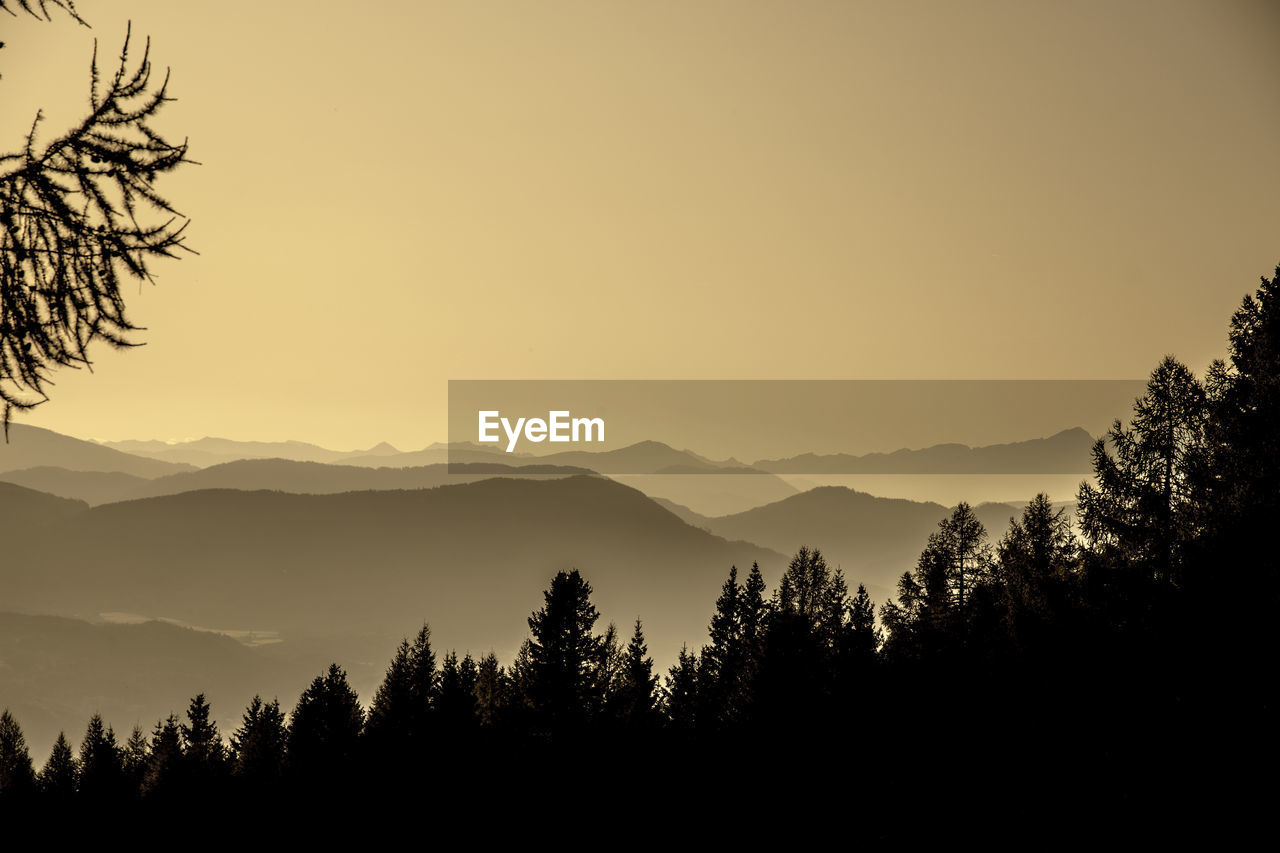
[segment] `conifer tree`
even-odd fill
[[[79,767],[64,733],[60,731],[49,758],[41,772],[39,779],[40,789],[51,798],[62,800],[68,799],[74,795],[78,787]]]
[[[120,752],[113,730],[105,724],[101,716],[95,713],[91,718],[80,748],[79,763],[79,789],[82,794],[95,798],[108,798],[120,795],[123,790],[123,772]]]
[[[299,783],[308,785],[329,782],[350,782],[348,775],[354,770],[358,757],[364,715],[356,694],[347,681],[346,673],[334,662],[323,676],[317,676],[301,696],[291,716],[287,741],[287,768]]]
[[[468,653],[460,663],[455,651],[450,651],[445,657],[441,670],[436,713],[444,730],[454,733],[468,730],[478,725],[476,689],[479,674],[474,661]]]
[[[1186,544],[1196,536],[1200,528],[1201,508],[1196,498],[1207,460],[1206,430],[1208,421],[1205,391],[1188,369],[1171,357],[1166,357],[1150,376],[1145,395],[1136,402],[1129,428],[1117,420],[1106,438],[1096,441],[1093,451],[1096,486],[1084,482],[1078,495],[1081,528],[1095,556],[1101,557],[1113,565],[1135,569],[1157,584],[1179,584]]]
[[[21,728],[7,708],[0,715],[0,799],[10,799],[28,796],[34,792],[36,779],[32,761]]]
[[[737,580],[736,566],[731,566],[729,575],[721,589],[709,628],[709,643],[703,648],[699,657],[700,666],[698,676],[700,708],[699,719],[704,726],[724,725],[736,716],[740,705],[745,653],[743,620],[745,592]]]
[[[163,721],[157,721],[152,734],[149,763],[143,779],[142,792],[144,796],[171,795],[180,790],[183,782],[183,750],[181,726],[176,715],[171,714]]]
[[[265,704],[259,695],[255,695],[246,709],[240,726],[232,735],[232,762],[235,775],[253,786],[268,786],[277,783],[283,774],[285,763],[285,749],[287,734],[284,716],[277,699]]]
[[[528,622],[531,634],[529,646],[528,693],[538,726],[554,734],[579,731],[590,721],[592,712],[596,710],[602,657],[607,656],[604,638],[592,632],[599,615],[590,598],[592,586],[575,570],[557,572],[544,596],[546,604],[530,616]]]
[[[142,792],[145,776],[150,759],[150,744],[141,727],[135,725],[121,751],[122,769],[126,785],[131,796],[139,796]]]
[[[184,745],[184,756],[190,770],[192,780],[198,780],[201,785],[211,784],[225,772],[225,748],[214,721],[210,717],[210,707],[202,692],[191,699],[187,713],[188,723],[181,726]]]
[[[411,642],[407,638],[402,641],[371,704],[366,733],[374,752],[384,759],[394,755],[413,756],[424,752],[430,739],[432,709],[435,704],[439,675],[430,641],[430,628],[425,623]]]
[[[491,651],[478,663],[475,689],[477,718],[482,727],[490,728],[498,724],[504,711],[510,703],[511,685],[509,676],[499,664],[496,654]]]
[[[698,692],[697,680],[699,667],[698,656],[683,645],[679,654],[677,663],[670,668],[663,691],[663,711],[672,727],[678,730],[692,730],[697,726]]]
[[[657,697],[658,678],[653,672],[653,659],[649,657],[641,621],[637,618],[632,636],[624,654],[621,675],[612,699],[611,717],[624,728],[634,730],[645,730],[655,728],[658,722]]]
[[[857,663],[865,663],[873,660],[883,641],[880,630],[876,626],[874,605],[863,583],[859,585],[849,607],[848,645],[845,653]]]

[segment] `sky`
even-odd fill
[[[137,48],[149,34],[153,64],[172,73],[160,130],[189,140],[193,160],[157,185],[187,217],[191,256],[155,264],[155,283],[130,286],[128,304],[146,346],[123,351],[93,348],[94,372],[58,370],[47,402],[17,420],[88,438],[305,440],[344,450],[386,441],[408,450],[445,438],[448,379],[1128,379],[1145,377],[1168,352],[1199,372],[1224,352],[1229,315],[1280,262],[1280,51],[1280,6],[1248,0],[1131,2],[759,2],[580,2],[188,3],[80,0],[91,26],[0,17],[0,151],[18,148],[38,108],[49,139],[85,110],[94,37],[105,59],[117,55],[130,19]]]

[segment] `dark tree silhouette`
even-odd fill
[[[1202,480],[1206,457],[1207,406],[1204,389],[1185,366],[1167,356],[1150,376],[1144,396],[1135,402],[1134,415],[1127,429],[1117,419],[1105,440],[1100,438],[1093,448],[1095,475],[1099,485],[1082,484],[1078,496],[1081,527],[1094,553],[1105,552],[1107,559],[1138,570],[1157,582],[1177,585],[1180,581],[1185,545],[1200,529],[1196,484]]]
[[[1207,440],[1211,474],[1205,481],[1209,551],[1218,553],[1221,558],[1202,562],[1233,565],[1231,587],[1251,589],[1250,598],[1261,603],[1261,612],[1273,613],[1280,602],[1280,551],[1274,547],[1271,526],[1280,513],[1280,388],[1280,265],[1271,278],[1263,277],[1255,295],[1247,295],[1230,321],[1227,361],[1214,362],[1205,378],[1209,412]]]
[[[510,677],[499,663],[495,653],[490,652],[478,664],[475,690],[477,718],[482,727],[490,728],[499,724],[503,713],[511,701],[512,687]]]
[[[187,143],[172,144],[157,132],[152,119],[170,98],[167,93],[168,75],[157,87],[151,82],[150,39],[136,63],[130,56],[130,35],[126,35],[118,69],[104,79],[99,73],[95,43],[88,114],[66,133],[48,142],[39,141],[41,114],[37,113],[22,150],[0,155],[0,398],[6,435],[13,410],[29,409],[45,399],[51,368],[90,366],[89,345],[97,339],[114,346],[131,346],[130,334],[139,329],[127,318],[121,285],[129,279],[153,281],[149,263],[158,256],[173,257],[184,245],[185,218],[154,188],[158,177],[187,162]],[[9,0],[0,9],[47,19],[49,7],[60,8],[84,25],[70,0]]]
[[[60,732],[49,757],[39,777],[39,784],[42,791],[55,799],[67,799],[74,795],[78,787],[79,767],[64,733]]]
[[[1003,642],[1012,650],[1028,652],[1048,642],[1051,626],[1076,604],[1077,554],[1078,549],[1065,508],[1054,509],[1047,495],[1039,492],[1025,508],[1020,519],[1010,519],[1010,526],[997,546],[994,568],[995,599]]]
[[[130,736],[121,749],[122,770],[126,785],[131,795],[138,796],[142,792],[145,776],[150,759],[150,744],[141,727],[135,725],[131,732]]]
[[[226,751],[215,722],[211,718],[209,705],[201,692],[191,699],[187,712],[188,723],[182,726],[183,741],[185,746],[184,757],[188,770],[188,779],[192,784],[206,789],[218,782],[228,770],[226,763]]]
[[[670,668],[663,691],[662,708],[671,725],[678,730],[692,730],[697,724],[698,687],[697,681],[699,665],[697,655],[688,651],[687,645],[682,647],[676,664]]]
[[[0,798],[22,797],[34,793],[36,780],[32,761],[21,728],[7,708],[0,715]]]
[[[528,694],[537,723],[545,731],[556,734],[579,730],[589,723],[597,707],[600,666],[605,645],[604,638],[592,633],[599,614],[590,599],[591,587],[575,569],[557,573],[544,595],[545,605],[529,617],[528,624],[532,635],[529,644]]]
[[[254,787],[269,786],[278,782],[283,774],[285,763],[285,749],[287,734],[284,717],[277,700],[265,704],[259,696],[255,695],[246,709],[241,725],[232,735],[232,762],[235,775]]]
[[[287,748],[287,768],[300,785],[350,784],[359,754],[359,746],[364,716],[356,694],[347,681],[346,673],[334,662],[324,676],[318,676],[302,694],[290,720]]]
[[[424,623],[411,643],[407,638],[402,641],[371,704],[366,732],[372,751],[383,760],[398,760],[419,755],[427,749],[432,727],[430,718],[436,702],[439,675],[436,665],[436,658],[430,643],[430,627]]]
[[[142,795],[147,796],[161,795],[172,793],[181,787],[183,776],[183,763],[184,759],[181,726],[176,715],[171,714],[163,721],[157,721],[152,734],[149,763],[143,779]]]
[[[623,728],[635,731],[655,730],[659,722],[657,687],[658,679],[653,670],[653,660],[649,656],[641,621],[637,618],[632,636],[623,655],[622,669],[615,689],[610,698],[610,717]]]
[[[446,655],[441,668],[436,714],[443,728],[450,732],[465,731],[478,725],[477,704],[475,689],[478,679],[478,672],[475,662],[468,653],[460,662],[454,650]]]
[[[729,575],[722,587],[709,627],[709,642],[699,654],[699,721],[702,726],[723,726],[739,719],[744,709],[746,649],[743,623],[745,590],[738,582],[736,566],[731,566]]]
[[[90,720],[80,750],[80,761],[79,790],[83,795],[94,798],[110,798],[118,795],[122,791],[123,771],[120,751],[113,730],[105,724],[101,716],[95,713]]]

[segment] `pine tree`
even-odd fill
[[[144,796],[160,796],[173,795],[181,791],[184,781],[184,761],[181,727],[177,715],[171,714],[163,721],[157,721],[152,734],[149,763],[143,779],[142,792]]]
[[[445,658],[441,670],[436,713],[444,731],[454,734],[472,729],[478,725],[476,690],[478,672],[474,661],[468,653],[460,663],[455,651],[450,651]]]
[[[880,630],[876,626],[874,605],[864,585],[860,584],[849,606],[848,643],[845,654],[859,664],[873,661],[883,641]]]
[[[576,570],[558,572],[544,596],[546,604],[530,616],[528,622],[532,636],[529,645],[529,696],[539,727],[553,734],[564,734],[579,731],[589,722],[596,705],[602,655],[606,653],[604,638],[592,633],[599,614],[590,600],[591,587]]]
[[[1159,584],[1179,584],[1186,543],[1199,533],[1201,509],[1196,498],[1207,460],[1207,404],[1204,389],[1186,367],[1167,356],[1150,376],[1145,395],[1137,401],[1128,429],[1117,419],[1107,437],[1096,442],[1093,451],[1096,485],[1082,484],[1078,497],[1081,527],[1094,554],[1114,566],[1132,568]]]
[[[120,752],[113,730],[106,726],[101,716],[95,713],[90,720],[80,749],[79,764],[79,791],[86,796],[100,799],[118,796],[123,792],[123,772]]]
[[[260,696],[255,695],[246,709],[240,726],[232,735],[232,762],[235,775],[255,787],[269,786],[277,783],[283,775],[287,734],[284,716],[277,699],[268,704],[263,702]]]
[[[141,727],[135,725],[121,751],[122,768],[126,784],[131,796],[139,796],[142,792],[145,776],[150,759],[150,745]]]
[[[772,608],[774,615],[785,614],[797,617],[810,628],[823,644],[830,647],[835,644],[847,619],[848,601],[847,585],[840,570],[831,571],[820,551],[802,546],[793,558],[784,573]]]
[[[743,623],[745,591],[738,582],[736,566],[732,566],[718,598],[709,629],[709,642],[701,651],[698,677],[699,691],[699,719],[704,727],[725,725],[740,715],[741,709],[744,668],[746,654]]]
[[[214,721],[210,717],[210,708],[202,692],[191,699],[187,713],[189,723],[182,726],[185,762],[189,765],[190,778],[205,786],[213,784],[224,774],[226,757],[225,748]]]
[[[7,708],[0,715],[0,800],[26,797],[35,791],[36,779],[32,761],[21,728]]]
[[[1047,495],[1040,493],[1025,508],[1020,519],[1011,519],[1009,529],[996,547],[995,578],[998,588],[1001,623],[1013,648],[1024,649],[1044,641],[1048,626],[1071,606],[1071,591],[1077,564],[1077,546],[1065,509],[1054,510]]]
[[[490,728],[498,725],[504,712],[511,700],[511,685],[509,676],[499,664],[496,654],[491,651],[478,664],[475,690],[477,719],[482,727]]]
[[[324,676],[318,676],[303,693],[291,716],[287,741],[287,768],[299,783],[307,785],[330,783],[350,784],[357,760],[364,715],[355,692],[349,685],[345,672],[334,662]]]
[[[641,621],[637,618],[632,636],[624,653],[621,676],[612,698],[611,716],[623,728],[633,730],[648,730],[656,727],[660,718],[657,708],[657,692],[658,678],[653,672],[653,659],[649,657]]]
[[[432,710],[435,703],[439,676],[436,665],[436,658],[430,643],[430,627],[424,623],[411,643],[408,639],[402,641],[389,667],[383,682],[376,692],[370,708],[366,734],[374,753],[383,761],[418,756],[426,752],[430,740]]]
[[[40,789],[49,797],[61,800],[69,799],[74,795],[78,787],[79,767],[64,733],[60,731],[49,758],[41,772],[39,779]]]
[[[699,667],[698,655],[688,652],[687,645],[683,645],[679,654],[677,663],[670,668],[663,691],[663,712],[673,728],[680,730],[692,730],[697,726],[698,690],[697,680]]]

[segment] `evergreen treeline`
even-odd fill
[[[879,834],[920,832],[918,820],[946,832],[997,819],[1007,825],[1073,804],[1076,822],[1117,816],[1133,822],[1198,809],[1228,793],[1237,806],[1274,793],[1269,783],[1245,789],[1238,767],[1276,756],[1275,614],[1280,603],[1280,559],[1269,528],[1280,516],[1280,267],[1231,318],[1228,361],[1214,363],[1203,382],[1170,356],[1156,366],[1127,426],[1118,421],[1094,447],[1096,485],[1081,485],[1075,520],[1041,493],[996,538],[963,502],[938,526],[890,599],[877,608],[815,549],[801,547],[770,594],[758,567],[729,569],[700,648],[685,648],[667,673],[655,673],[639,618],[626,634],[600,623],[589,582],[576,570],[558,572],[528,622],[529,636],[512,662],[437,653],[427,626],[401,644],[366,712],[337,664],[315,678],[290,712],[254,696],[234,733],[218,733],[203,695],[192,698],[183,718],[172,716],[121,740],[101,717],[92,717],[77,751],[63,735],[37,773],[15,718],[0,715],[0,801],[161,801],[192,796],[442,791],[518,779],[535,786],[564,782],[583,761],[656,784],[698,787],[774,783],[873,800],[900,821]]]

